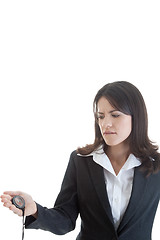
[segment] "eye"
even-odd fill
[[[95,119],[96,117],[97,121],[103,119],[104,119],[104,114],[96,113],[95,114]]]
[[[97,115],[97,119],[104,119],[104,116],[102,115]]]
[[[118,114],[112,114],[112,117],[117,118],[121,115]]]

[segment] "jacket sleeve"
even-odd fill
[[[60,192],[56,200],[54,207],[49,209],[38,204],[37,203],[38,213],[38,218],[36,219],[32,216],[30,216],[26,217],[25,226],[25,228],[30,229],[40,229],[44,230],[49,231],[55,234],[60,235],[66,234],[67,232],[72,231],[75,227],[76,220],[78,216],[79,212],[77,194],[76,173],[75,160],[76,154],[75,150],[71,155],[67,169],[63,180]]]

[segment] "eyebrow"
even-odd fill
[[[110,113],[112,113],[119,110],[112,110],[110,111],[108,112]],[[96,113],[100,114],[104,114],[105,113],[99,112]]]

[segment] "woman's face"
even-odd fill
[[[109,102],[105,97],[101,97],[98,102],[97,107],[97,116],[98,122],[100,129],[102,135],[105,142],[108,146],[115,146],[125,142],[124,141],[129,137],[129,136],[132,130],[132,117],[129,115],[127,115],[115,109]]]

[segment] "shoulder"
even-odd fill
[[[77,153],[77,150],[75,150],[70,154],[70,158],[81,158],[86,159],[92,157],[93,157],[93,153],[86,155],[84,155]]]
[[[88,155],[82,155],[76,152],[78,151],[74,150],[70,155],[70,162],[74,163],[72,162],[74,162],[75,165],[80,164],[82,164],[91,160],[93,160],[93,154],[92,153]]]

